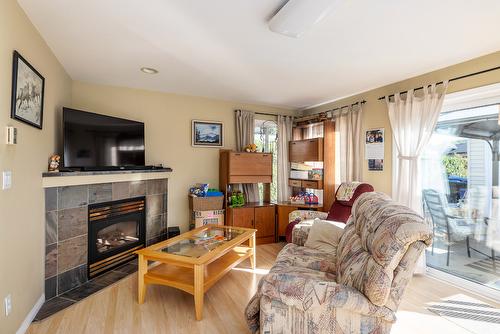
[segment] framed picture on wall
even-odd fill
[[[197,120],[192,120],[192,147],[215,147],[220,148],[224,146],[224,127],[222,122]]]
[[[11,105],[11,118],[21,121],[37,128],[42,129],[43,117],[44,93],[44,77],[16,51],[14,51],[13,58],[12,96]]]

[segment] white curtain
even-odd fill
[[[393,179],[393,199],[407,206],[422,214],[421,189],[421,183],[419,169],[419,157],[423,148],[428,142],[433,132],[440,114],[448,82],[443,83],[443,89],[439,93],[435,84],[424,88],[422,96],[416,97],[413,89],[407,92],[406,99],[402,99],[399,93],[394,95],[394,102],[390,102],[387,96],[386,99],[389,118],[394,140],[397,150],[397,162]],[[421,273],[425,272],[425,252],[417,265],[416,273]]]
[[[237,151],[241,152],[246,145],[254,143],[255,115],[255,113],[250,111],[236,110],[235,116],[236,124],[236,147]],[[257,184],[243,184],[242,186],[245,196],[246,202],[258,202],[260,199],[259,192]]]
[[[278,115],[278,135],[277,152],[278,156],[277,161],[278,165],[277,176],[277,198],[278,202],[288,201],[291,191],[288,185],[289,169],[289,143],[292,139],[293,117]]]
[[[340,182],[358,181],[362,181],[362,165],[363,161],[361,139],[361,124],[362,108],[360,105],[342,109],[333,117],[336,124],[339,154],[337,161],[340,171]]]

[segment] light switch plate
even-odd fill
[[[6,297],[5,297],[4,301],[5,315],[8,317],[12,310],[12,303],[11,296],[10,294]]]
[[[10,171],[3,171],[2,176],[2,188],[3,190],[10,189],[12,186],[12,172]]]
[[[10,126],[9,125],[6,129],[6,135],[7,133],[6,140],[6,144],[10,145],[14,145],[17,144],[17,128]]]

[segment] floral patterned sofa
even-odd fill
[[[408,208],[391,201],[385,194],[370,192],[360,196],[354,204],[351,217],[345,227],[336,250],[336,254],[325,253],[303,246],[313,222],[296,225],[293,232],[293,243],[287,244],[278,255],[276,262],[268,274],[261,279],[256,293],[247,306],[245,313],[248,325],[252,332],[269,333],[363,333],[377,334],[389,333],[392,325],[396,319],[395,313],[414,271],[416,262],[426,246],[430,245],[432,240],[432,229],[421,216]]]

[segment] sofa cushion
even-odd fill
[[[310,229],[309,234],[304,246],[322,251],[331,254],[332,257],[336,257],[338,243],[343,232],[345,224],[337,222],[330,221],[324,220],[316,219]]]
[[[385,305],[389,296],[395,270],[410,245],[420,240],[429,246],[432,240],[432,229],[420,215],[406,207],[393,202],[385,194],[370,192],[361,195],[354,204],[352,214],[339,243],[337,251],[337,283],[353,287],[361,292],[375,305]]]

